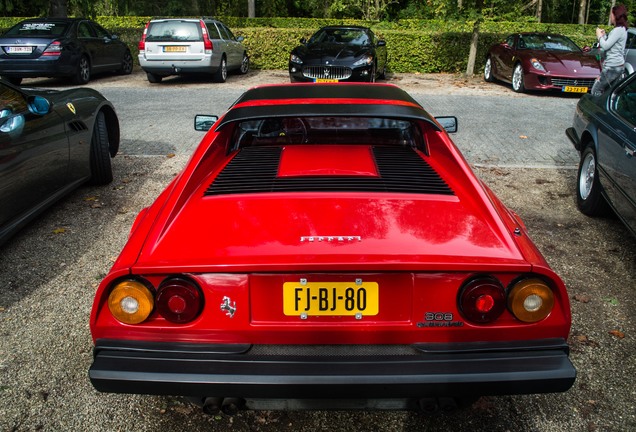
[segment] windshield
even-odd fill
[[[250,146],[270,146],[294,144],[333,144],[397,146],[423,148],[423,144],[421,134],[415,122],[407,120],[371,117],[280,117],[243,121],[238,123],[234,133],[231,151]]]
[[[526,49],[549,50],[555,51],[576,52],[580,51],[580,48],[571,40],[565,36],[557,35],[520,35],[519,40],[519,49]]]
[[[362,29],[336,28],[326,28],[320,30],[312,36],[308,43],[322,43],[326,42],[333,43],[341,43],[360,46],[369,45],[370,41],[368,33]]]

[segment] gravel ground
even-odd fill
[[[122,247],[137,211],[148,205],[184,165],[189,155],[119,156],[114,160],[115,180],[109,187],[83,187],[62,201],[0,248],[0,431],[310,431],[482,431],[636,431],[635,347],[636,323],[636,260],[636,241],[615,218],[591,219],[578,213],[574,201],[575,170],[496,167],[476,167],[476,171],[498,196],[524,219],[535,242],[568,286],[572,305],[571,358],[579,373],[575,386],[566,393],[556,394],[481,398],[472,408],[449,415],[427,416],[411,412],[376,412],[314,411],[304,412],[250,411],[231,416],[207,416],[180,398],[130,395],[100,394],[93,389],[86,374],[93,358],[88,319],[95,289]],[[496,92],[509,98],[519,98],[505,86],[486,86],[478,80],[447,76],[398,76],[389,78],[400,85],[430,86],[430,92]],[[266,80],[277,80],[276,73]],[[99,84],[108,85],[109,78]]]

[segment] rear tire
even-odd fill
[[[87,56],[82,56],[79,61],[74,79],[76,84],[86,84],[90,81],[91,75],[91,71],[90,64],[89,60]]]
[[[103,185],[111,183],[113,179],[110,150],[109,152],[109,140],[106,119],[104,114],[101,110],[96,117],[92,135],[90,153],[91,183],[97,185]]]
[[[163,77],[159,75],[154,74],[149,72],[147,72],[147,78],[150,83],[161,83]]]
[[[227,62],[225,57],[223,56],[220,63],[218,70],[216,72],[213,77],[214,81],[219,83],[223,83],[226,81],[227,77]]]
[[[250,65],[249,58],[246,53],[243,54],[243,58],[239,71],[239,73],[244,75],[248,73]]]
[[[122,61],[122,63],[121,67],[119,71],[120,74],[125,75],[131,74],[133,70],[133,59],[131,53],[127,50]]]
[[[577,182],[576,186],[577,196],[577,206],[582,213],[589,216],[599,216],[606,215],[610,209],[609,205],[602,194],[602,188],[599,180],[597,162],[595,152],[592,145],[588,145],[582,152],[577,174]]]
[[[494,79],[492,71],[492,60],[490,56],[486,59],[486,62],[484,68],[484,80],[487,82],[492,82],[495,80]]]

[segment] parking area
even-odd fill
[[[285,73],[275,72],[263,76],[231,77],[226,84],[169,79],[159,86],[151,86],[141,74],[96,80],[91,83],[114,103],[122,124],[122,152],[114,160],[115,181],[107,187],[83,187],[52,208],[0,249],[0,430],[15,431],[134,431],[355,431],[578,431],[624,431],[636,429],[636,389],[632,384],[636,371],[636,258],[636,242],[616,218],[590,219],[578,213],[574,199],[575,166],[579,158],[563,132],[570,123],[577,99],[558,95],[517,95],[506,86],[461,79],[448,80],[425,76],[390,76],[388,81],[403,86],[434,115],[457,115],[461,129],[453,138],[482,180],[513,210],[523,218],[536,244],[568,286],[572,307],[571,358],[579,373],[574,387],[566,393],[482,398],[471,408],[457,413],[429,416],[411,412],[290,412],[268,411],[242,412],[234,416],[207,416],[180,398],[97,393],[86,376],[92,357],[88,319],[95,289],[122,247],[138,210],[149,204],[182,167],[202,135],[193,130],[193,115],[201,113],[221,114],[249,84],[286,81]],[[49,80],[33,80],[26,84],[55,87],[63,85]]]

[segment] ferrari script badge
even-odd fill
[[[349,243],[358,241],[361,241],[361,236],[300,236],[300,243],[309,242],[320,242],[341,243]]]

